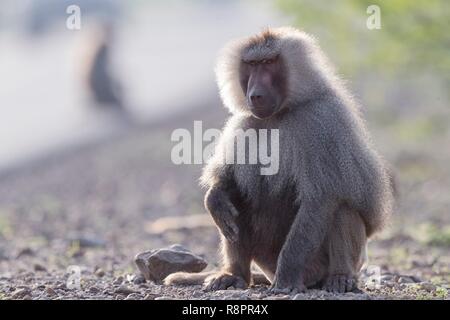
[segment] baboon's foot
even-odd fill
[[[269,288],[269,293],[272,294],[286,294],[293,295],[298,293],[305,292],[307,289],[304,283],[298,279],[291,279],[289,276],[288,278],[284,277],[279,277],[275,276],[275,278],[272,284]]]
[[[357,290],[357,278],[352,275],[336,274],[334,275],[330,275],[325,282],[323,289],[330,292],[336,293],[340,293],[351,292]]]
[[[205,280],[205,290],[208,291],[225,290],[229,288],[229,287],[233,287],[237,289],[245,289],[248,287],[248,283],[241,277],[227,273],[218,273],[213,275],[212,275]]]
[[[274,284],[275,285],[270,286],[269,289],[269,293],[272,294],[279,294],[294,295],[298,293],[303,293],[307,291],[307,287],[302,284],[297,286],[285,286],[281,287]]]

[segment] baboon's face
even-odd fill
[[[263,119],[268,118],[278,112],[285,98],[286,92],[286,76],[281,57],[279,55],[270,57],[259,60],[242,60],[240,71],[240,81],[242,89],[246,97],[248,107],[251,113],[257,118]]]

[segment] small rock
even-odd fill
[[[398,283],[403,284],[411,283],[415,283],[415,281],[412,277],[408,276],[400,276],[397,281]]]
[[[103,269],[99,268],[97,268],[94,273],[97,277],[103,277],[105,275],[105,271]]]
[[[53,296],[57,295],[56,291],[52,288],[51,287],[47,287],[45,290],[46,294],[49,296]]]
[[[133,294],[129,294],[125,299],[126,300],[138,300],[140,299],[140,295],[136,293],[131,293]]]
[[[159,297],[160,297],[160,295],[155,293],[148,293],[144,298],[144,300],[154,300]]]
[[[56,288],[57,289],[65,291],[69,290],[69,288],[65,285],[67,284],[61,283],[57,285]]]
[[[180,245],[172,245],[171,247],[147,251],[136,255],[135,262],[140,271],[146,280],[151,280],[156,282],[160,282],[168,275],[172,273],[181,271],[188,272],[199,272],[206,268],[207,262],[201,257],[194,254]]]
[[[191,295],[191,297],[196,298],[200,298],[203,294],[203,292],[199,291],[194,291]]]
[[[124,279],[124,277],[122,276],[117,277],[113,282],[113,285],[119,285],[123,283]]]
[[[436,290],[436,286],[431,283],[423,282],[420,283],[420,288],[429,292],[434,292]]]
[[[423,281],[419,278],[420,277],[415,276],[410,276],[411,279],[415,281],[413,282],[419,283]]]
[[[100,289],[95,286],[92,286],[89,288],[89,292],[95,294],[99,293],[100,291]]]
[[[138,275],[135,277],[134,278],[132,282],[137,285],[139,285],[145,283],[146,281],[143,275]]]
[[[33,256],[35,254],[33,250],[30,248],[28,247],[26,247],[22,249],[17,253],[16,258],[20,258],[24,256]]]
[[[138,293],[138,292],[132,289],[125,285],[123,285],[121,286],[115,290],[116,295],[117,294],[121,294],[128,295],[134,293]]]
[[[22,299],[26,296],[31,294],[31,290],[28,288],[21,288],[23,289],[18,289],[12,294],[12,298],[15,299]]]
[[[395,280],[395,276],[391,274],[385,274],[380,277],[380,280],[383,282],[391,282]]]
[[[44,266],[38,263],[35,263],[33,269],[34,267],[34,271],[41,272],[46,272],[47,270]]]
[[[260,300],[268,296],[266,295],[268,294],[262,293],[259,293],[255,294],[251,297],[257,300]]]

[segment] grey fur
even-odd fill
[[[315,285],[323,285],[327,290],[343,292],[354,289],[357,275],[362,265],[367,238],[383,228],[392,210],[392,192],[385,163],[374,149],[358,108],[342,83],[337,77],[313,38],[305,33],[292,28],[269,29],[257,36],[233,42],[225,49],[216,69],[219,88],[224,104],[233,113],[225,127],[215,155],[205,168],[200,182],[209,189],[204,203],[222,232],[224,270],[215,276],[209,276],[207,289],[219,289],[250,282],[250,263],[254,260],[272,283],[272,290],[276,292],[296,292]],[[239,84],[239,65],[242,59],[256,60],[278,55],[284,61],[287,72],[287,95],[280,112],[267,119],[262,120],[251,116],[246,107],[246,98]],[[236,129],[280,129],[280,165],[278,175],[260,176],[260,165],[223,164],[222,153],[228,144],[233,143]],[[175,274],[168,283],[177,283]]]

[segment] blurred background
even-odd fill
[[[1,0],[0,5],[0,276],[0,296],[31,275],[34,282],[57,281],[65,278],[67,265],[81,265],[89,274],[102,267],[110,278],[133,272],[132,258],[137,252],[177,242],[208,258],[212,268],[217,262],[218,236],[203,208],[203,191],[198,186],[201,165],[174,165],[170,159],[172,131],[177,128],[193,129],[193,120],[204,120],[204,127],[222,128],[227,115],[218,97],[213,70],[218,51],[229,40],[257,32],[268,26],[293,25],[314,35],[360,103],[376,146],[393,167],[398,186],[398,201],[391,227],[371,247],[373,262],[392,272],[407,272],[448,287],[450,276],[450,108],[449,102],[450,74],[450,6],[446,0],[336,1],[298,0],[238,1],[191,0],[187,1],[51,0]],[[368,6],[374,4],[381,8],[381,29],[368,30]],[[73,13],[65,11],[71,4],[81,8],[81,29],[72,30],[66,25]],[[37,265],[46,270],[43,277]]]

